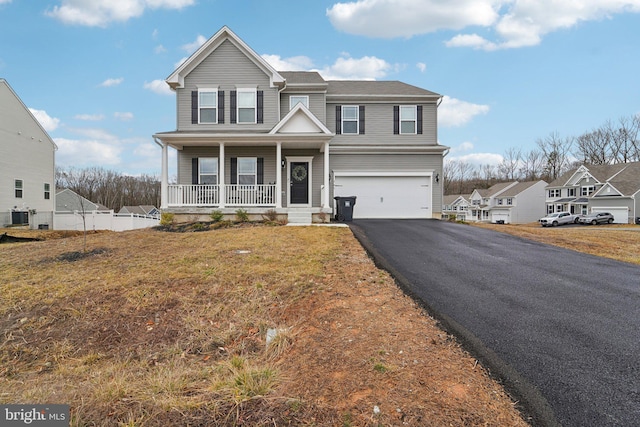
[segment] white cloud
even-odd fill
[[[119,139],[116,136],[103,129],[97,128],[70,128],[69,130],[74,133],[81,135],[89,139],[94,140],[113,143]]]
[[[158,54],[166,52],[168,50],[161,44],[154,48],[154,53]]]
[[[308,70],[312,68],[313,64],[312,60],[308,57],[304,56],[298,56],[287,58],[282,58],[278,55],[264,54],[260,56],[274,68],[279,71],[299,71]]]
[[[115,118],[122,121],[128,121],[133,119],[134,117],[133,113],[129,112],[115,112],[114,115]]]
[[[445,95],[438,109],[438,125],[444,127],[453,127],[465,125],[476,116],[480,114],[487,114],[491,108],[487,105],[475,104],[453,98]]]
[[[467,141],[460,144],[461,145],[455,146],[450,148],[450,153],[452,154],[460,152],[465,152],[472,151],[474,148],[474,144],[470,142]]]
[[[181,46],[181,49],[185,51],[189,54],[191,54],[194,52],[207,41],[207,37],[206,39],[203,35],[197,35],[196,40],[190,43],[185,44]]]
[[[105,118],[103,114],[79,114],[74,116],[75,119],[85,121],[100,121],[104,119]]]
[[[105,27],[114,22],[124,22],[132,18],[141,16],[148,9],[181,9],[194,4],[196,0],[121,0],[117,1],[111,0],[61,0],[60,6],[54,6],[51,10],[47,10],[46,14],[66,24],[71,24],[88,26]]]
[[[60,121],[58,118],[54,118],[50,116],[44,110],[40,110],[29,108],[30,111],[33,115],[47,132],[51,132],[58,128]]]
[[[12,0],[0,0],[0,4],[7,4],[12,2]]]
[[[143,86],[144,88],[149,90],[155,93],[163,95],[174,95],[170,88],[164,80],[158,80],[160,79],[149,82],[145,82]]]
[[[361,58],[342,57],[337,59],[333,65],[325,67],[318,71],[324,79],[331,80],[374,80],[385,77],[389,71],[393,70],[393,66],[384,60],[376,57],[366,56]]]
[[[500,49],[515,48],[538,45],[546,34],[563,29],[570,28],[584,22],[609,18],[615,14],[640,12],[640,0],[577,0],[569,1],[547,0],[452,0],[445,2],[438,0],[359,0],[348,2],[337,3],[327,11],[327,16],[335,28],[348,33],[384,38],[407,37],[443,30],[462,30],[469,27],[474,27],[476,33],[455,35],[445,43],[449,47],[465,47],[490,51]],[[496,35],[496,40],[490,40],[478,34],[477,28],[485,29],[487,33]]]
[[[416,64],[416,66],[423,74],[426,71],[427,65],[424,63],[420,62]]]
[[[478,167],[485,165],[489,165],[496,166],[500,164],[504,159],[502,155],[493,153],[470,153],[462,155],[452,155],[454,152],[453,148],[450,155],[445,156],[445,162],[448,163],[454,161],[462,162],[467,163],[473,166]]]
[[[61,138],[57,138],[54,140],[58,148],[56,155],[56,164],[66,168],[71,166],[80,168],[98,165],[105,166],[114,166],[119,164],[121,160],[122,147],[112,142],[101,141],[95,139],[81,140]]]
[[[109,78],[102,82],[99,86],[104,87],[109,87],[116,86],[120,84],[124,81],[124,78]]]

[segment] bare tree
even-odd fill
[[[501,177],[502,178],[507,181],[513,181],[517,179],[518,171],[520,166],[521,158],[521,149],[510,148],[505,151],[502,162],[498,166],[498,171]]]
[[[538,139],[536,143],[542,153],[544,164],[544,174],[550,182],[554,180],[567,170],[570,165],[570,161],[568,155],[571,151],[573,144],[573,138],[569,137],[561,138],[557,132],[553,132],[543,139]]]
[[[543,156],[540,150],[534,149],[523,156],[519,173],[520,173],[521,178],[527,181],[532,181],[541,179],[544,173],[544,161]]]

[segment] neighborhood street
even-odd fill
[[[527,407],[535,425],[590,426],[638,426],[640,412],[640,267],[559,248],[484,229],[436,220],[355,220],[350,227],[379,265],[389,270],[408,293],[423,301],[426,308],[451,332],[455,333],[466,348],[496,375],[503,378],[507,389]]]

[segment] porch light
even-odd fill
[[[286,164],[286,161],[285,160],[281,160],[281,168],[285,168]]]
[[[439,181],[439,175],[440,174],[436,173],[435,178],[436,183],[440,182]]]

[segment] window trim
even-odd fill
[[[594,192],[595,194],[595,185],[584,185],[582,186],[581,187],[581,196],[590,197]]]
[[[220,181],[219,180],[219,157],[198,157],[198,184],[204,186],[202,176],[216,176],[216,184],[205,184],[208,185],[218,185]],[[202,173],[202,160],[206,160],[210,159],[214,160],[216,167],[215,173]]]
[[[289,110],[293,109],[297,103],[298,103],[302,102],[305,107],[309,109],[309,96],[307,95],[290,95],[289,100]],[[304,102],[300,101],[296,101],[298,102],[294,103],[291,101],[295,98],[304,98],[305,100]]]
[[[24,181],[21,179],[14,179],[14,197],[22,199],[24,196]]]
[[[50,188],[50,183],[44,183],[44,199],[46,200],[50,200],[51,194]]]
[[[559,189],[549,189],[548,197],[551,198],[557,198],[561,197],[561,190]]]
[[[258,108],[257,93],[257,88],[236,88],[236,124],[257,124],[257,112]],[[253,93],[253,107],[242,107],[240,102],[242,93]],[[252,121],[241,121],[241,115],[240,113],[241,109],[246,110],[251,109],[249,108],[253,109],[253,117]]]
[[[253,186],[257,185],[258,181],[258,157],[237,157],[236,179],[237,185]],[[253,162],[254,169],[253,173],[241,173],[240,164],[242,160],[252,160]],[[241,183],[240,176],[253,176],[253,183],[249,184]]]
[[[217,124],[218,122],[218,88],[198,88],[198,124]],[[213,93],[214,105],[213,107],[209,106],[202,106],[201,97],[201,93]],[[201,110],[204,109],[214,109],[214,121],[210,122],[203,122],[201,116]]]
[[[348,135],[358,135],[360,132],[360,127],[359,123],[360,115],[359,116],[360,109],[360,105],[341,105],[341,134]],[[345,108],[351,108],[355,109],[356,114],[355,118],[345,119]],[[356,127],[354,132],[345,132],[345,122],[351,123],[355,121]]]
[[[418,122],[417,117],[418,119],[418,110],[417,105],[399,105],[399,133],[407,135],[413,135],[417,134]],[[408,110],[411,108],[414,114],[414,119],[403,119],[403,110]],[[403,123],[407,123],[409,122],[413,122],[413,132],[403,132]]]

